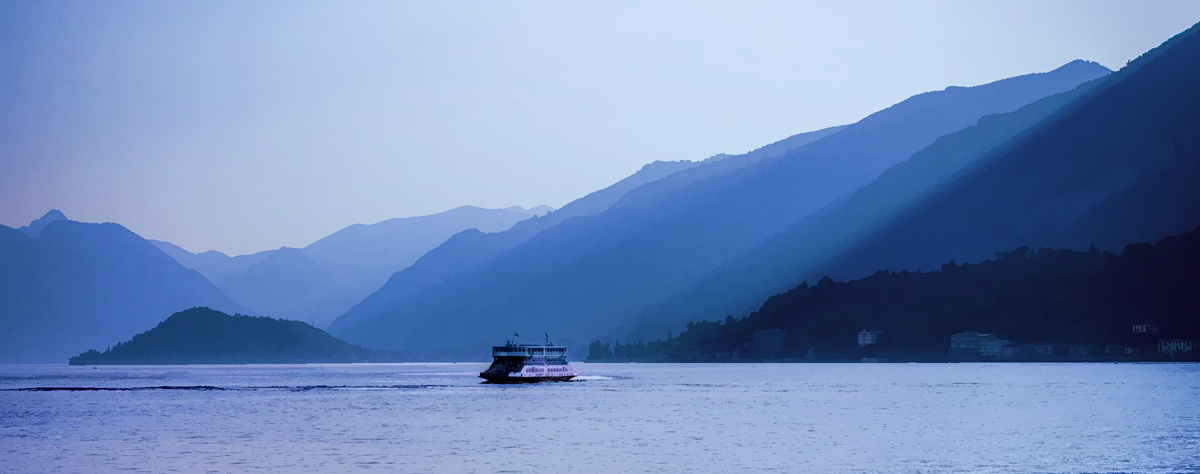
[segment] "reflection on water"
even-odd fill
[[[197,472],[199,465],[216,472],[359,472],[365,467],[384,472],[738,472],[762,470],[792,472],[1196,472],[1200,466],[1200,366],[1124,364],[577,364],[582,376],[574,382],[522,385],[485,385],[475,375],[487,365],[481,364],[395,364],[258,366],[118,367],[0,366],[0,472]]]

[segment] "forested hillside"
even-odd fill
[[[1167,237],[1154,244],[1142,243],[1128,245],[1120,254],[1094,249],[1083,251],[1020,248],[997,253],[995,260],[959,265],[952,261],[933,271],[881,271],[861,279],[844,282],[823,278],[815,285],[804,284],[769,299],[748,317],[691,323],[677,338],[634,345],[616,353],[630,359],[665,358],[680,360],[710,360],[721,354],[753,354],[754,331],[775,329],[787,331],[782,350],[772,357],[799,358],[812,354],[817,359],[897,358],[907,360],[946,360],[951,335],[969,331],[996,334],[1012,342],[1050,342],[1063,349],[1071,343],[1091,346],[1090,357],[1103,356],[1108,345],[1136,348],[1135,358],[1149,360],[1171,359],[1158,352],[1159,339],[1200,339],[1200,227],[1182,235]],[[859,348],[855,335],[862,330],[884,332],[876,344]],[[1133,332],[1133,325],[1151,324],[1157,327],[1145,333]],[[1195,352],[1176,357],[1195,358]]]
[[[152,329],[134,336],[103,351],[91,350],[69,359],[70,365],[136,365],[286,363],[307,363],[391,361],[396,359],[396,354],[370,350],[335,338],[321,330],[299,321],[227,314],[207,308],[199,307],[175,313]]]

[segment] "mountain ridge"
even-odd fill
[[[386,287],[342,316],[329,329],[334,335],[373,347],[409,347],[435,354],[463,353],[488,339],[484,332],[497,334],[525,324],[547,329],[563,340],[598,334],[692,282],[701,275],[792,222],[869,180],[888,165],[902,160],[947,133],[969,126],[988,113],[1008,111],[1109,72],[1096,64],[1074,62],[1048,73],[1007,79],[979,86],[920,94],[780,157],[764,159],[752,165],[688,181],[690,175],[703,174],[708,167],[691,167],[628,192],[612,208],[595,215],[571,219],[543,231],[469,274],[456,276],[411,297],[389,298]],[[439,325],[455,321],[456,338],[463,344],[452,349],[447,342],[435,342],[427,335],[445,333]],[[622,297],[606,299],[588,288],[602,288]],[[728,162],[728,158],[716,161],[713,166]]]
[[[245,311],[200,274],[184,267],[160,250],[126,228],[114,223],[93,224],[57,219],[45,225],[36,239],[14,229],[0,226],[0,360],[11,362],[60,362],[70,355],[129,337],[144,328],[158,322],[163,315],[197,305],[213,306],[230,311]]]
[[[867,273],[880,268],[929,268],[938,261],[971,261],[989,257],[992,248],[1011,248],[1021,244],[1086,249],[1103,231],[1110,242],[1150,241],[1194,227],[1200,219],[1200,204],[1193,187],[1179,184],[1159,186],[1159,182],[1197,176],[1200,159],[1200,113],[1200,93],[1192,86],[1200,77],[1200,23],[1144,55],[1074,105],[1069,112],[999,158],[981,164],[872,236],[808,275],[827,274],[836,279]],[[1118,201],[1135,198],[1126,191],[1142,189],[1160,192],[1176,190],[1132,211],[1136,215],[1155,210],[1166,201],[1177,205],[1153,226],[1110,225],[1103,228],[1093,226],[1090,235],[1074,232],[1089,214],[1122,207]]]
[[[28,226],[23,226],[17,229],[15,229],[34,238],[38,238],[45,226],[52,222],[62,220],[68,220],[66,216],[60,211],[56,209],[52,209],[41,217],[33,221]]]
[[[931,145],[885,171],[872,182],[794,224],[718,268],[690,289],[652,309],[631,327],[616,330],[627,339],[652,339],[687,320],[702,320],[749,312],[767,297],[797,285],[807,268],[820,263],[823,254],[843,246],[856,235],[880,225],[889,215],[902,210],[942,183],[954,180],[956,175],[977,161],[999,153],[1083,95],[1103,83],[1107,78],[1099,78],[1083,84],[1073,90],[1046,97],[1012,112],[984,116],[974,125],[939,138]],[[646,324],[650,320],[667,321],[674,320],[674,324]]]
[[[521,221],[549,212],[549,207],[540,206],[527,210],[519,206],[502,209],[486,209],[473,206],[461,206],[444,212],[423,216],[387,219],[373,224],[356,224],[345,227],[300,249],[285,248],[231,257],[214,250],[195,254],[168,242],[151,241],[186,267],[198,270],[234,300],[249,308],[252,314],[303,320],[322,327],[384,284],[392,273],[408,267],[422,255],[464,229],[479,228],[491,233],[504,230]]]
[[[544,231],[573,218],[582,218],[610,209],[633,190],[665,181],[682,172],[706,165],[710,169],[704,174],[673,181],[686,183],[716,173],[737,169],[763,158],[771,157],[777,150],[794,148],[840,131],[846,126],[838,126],[794,135],[742,155],[717,155],[702,161],[656,161],[645,165],[636,173],[608,187],[588,194],[545,216],[520,222],[507,231],[491,234],[469,229],[457,234],[419,259],[410,267],[391,276],[385,285],[390,290],[369,301],[365,299],[359,305],[383,306],[412,296],[451,277],[471,271]]]

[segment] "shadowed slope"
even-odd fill
[[[205,305],[232,311],[244,311],[196,271],[187,269],[135,234],[116,224],[91,224],[61,220],[47,224],[36,240],[12,229],[0,225],[0,297],[0,360],[8,362],[59,362],[86,349],[99,348],[128,337],[161,321],[163,316],[188,307]]]
[[[620,338],[651,340],[689,320],[721,319],[728,314],[746,314],[771,295],[795,286],[812,266],[824,261],[830,253],[871,232],[890,217],[978,160],[1001,153],[1046,118],[1089,91],[1105,79],[1097,79],[1070,91],[1048,97],[1010,113],[985,116],[975,125],[943,137],[903,162],[891,167],[871,183],[795,224],[719,268],[687,292],[661,305],[642,317],[636,326],[615,332]]]
[[[705,166],[683,170],[625,194],[612,208],[593,216],[572,219],[547,230],[467,274],[457,276],[407,299],[389,298],[386,287],[343,316],[330,328],[334,335],[375,347],[412,348],[464,355],[513,329],[545,330],[563,337],[589,337],[607,330],[694,283],[698,278],[801,218],[871,180],[888,167],[903,160],[945,134],[970,126],[984,114],[1011,111],[1050,94],[1066,91],[1109,71],[1093,63],[1075,62],[1049,73],[1023,76],[976,87],[957,87],[916,96],[779,158],[768,158],[730,172],[688,181],[690,173],[703,173]]]
[[[683,161],[666,162],[658,161],[646,165],[636,173],[608,187],[576,200],[549,214],[517,223],[508,231],[491,234],[472,229],[461,232],[426,254],[410,267],[393,275],[384,288],[363,302],[364,307],[336,324],[344,326],[368,308],[380,308],[400,302],[455,275],[465,274],[544,231],[572,218],[589,216],[608,210],[628,193],[649,188],[661,193],[699,180],[730,173],[765,158],[770,158],[842,130],[845,125],[795,135],[742,155],[717,155],[701,162]]]
[[[959,180],[902,215],[871,238],[851,248],[825,266],[809,273],[844,278],[869,274],[877,269],[930,268],[946,260],[977,261],[991,256],[992,249],[1028,245],[1080,249],[1099,242],[1114,250],[1119,242],[1149,241],[1193,228],[1200,220],[1200,199],[1195,184],[1200,173],[1200,72],[1200,37],[1195,26],[1126,67],[1072,107],[1069,112],[993,160],[981,164]]]
[[[787,335],[778,357],[802,357],[811,352],[819,358],[895,357],[946,360],[951,334],[972,331],[999,334],[1011,341],[1089,344],[1095,351],[1078,358],[1104,357],[1104,345],[1115,344],[1142,349],[1128,359],[1159,360],[1171,358],[1158,353],[1158,339],[1200,338],[1200,228],[1184,234],[1166,237],[1155,243],[1128,244],[1119,255],[1094,249],[1083,251],[1020,248],[996,254],[999,258],[974,264],[945,263],[935,272],[882,271],[854,281],[837,282],[825,277],[815,286],[804,284],[769,299],[747,318],[690,324],[672,344],[650,343],[644,348],[672,352],[671,357],[688,360],[710,360],[715,353],[744,350],[757,330],[782,329]],[[855,334],[865,328],[883,333],[876,345],[857,348]],[[1157,332],[1132,334],[1131,326],[1149,321],[1161,326]],[[1067,353],[1022,354],[1045,360],[1061,360]],[[1175,356],[1196,361],[1194,352]],[[1123,352],[1107,356],[1126,357]]]
[[[215,251],[193,254],[170,243],[153,241],[155,245],[187,267],[201,272],[232,298],[257,314],[301,320],[322,327],[383,285],[391,274],[409,266],[423,254],[464,229],[479,229],[486,232],[499,232],[524,219],[531,219],[544,210],[527,211],[517,206],[506,209],[484,209],[468,205],[438,214],[407,218],[396,218],[369,225],[358,224],[347,227],[301,249],[286,248],[233,257]]]

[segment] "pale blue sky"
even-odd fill
[[[236,254],[284,246],[303,246],[346,225],[433,213],[466,204],[487,207],[560,205],[619,180],[652,160],[702,159],[715,154],[744,152],[795,133],[848,123],[917,93],[1052,69],[1074,59],[1094,60],[1114,69],[1200,20],[1200,1],[1108,2],[668,2],[35,2],[2,0],[0,4],[0,223],[17,227],[56,207],[75,220],[119,222],[145,237],[171,241],[193,251],[213,249]]]

